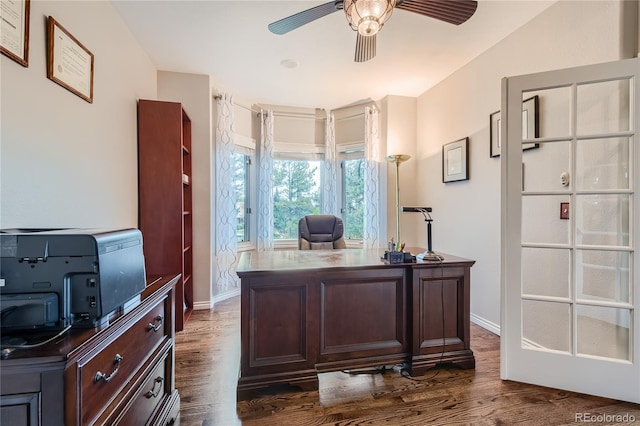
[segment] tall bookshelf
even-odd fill
[[[192,210],[191,121],[180,103],[149,100],[138,100],[138,153],[139,175],[139,226],[143,236],[143,246],[147,276],[150,280],[156,277],[179,273],[183,274],[176,289],[175,323],[177,332],[183,329],[193,309],[193,291],[192,264],[193,260],[192,237]]]

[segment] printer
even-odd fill
[[[139,299],[139,294],[145,289],[146,281],[141,231],[134,229],[112,230],[76,229],[11,229],[0,231],[0,325],[3,331],[12,330],[39,329],[46,327],[65,328],[70,326],[95,327],[107,321],[109,314]]]

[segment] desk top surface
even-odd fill
[[[410,266],[415,267],[436,267],[440,265],[440,261],[419,261],[412,263],[389,264],[381,258],[384,254],[384,250],[378,249],[339,249],[335,250],[283,250],[242,252],[236,271],[240,277],[251,273],[277,271],[292,271],[326,269],[393,268]],[[444,259],[442,263],[446,265],[461,264],[468,266],[474,265],[475,261],[447,254],[439,253]],[[408,248],[414,254],[421,253],[424,249],[414,248]]]

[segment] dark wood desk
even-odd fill
[[[261,389],[273,384],[289,384],[312,390],[318,388],[318,372],[395,364],[409,362],[412,375],[419,375],[438,363],[452,363],[464,368],[475,368],[475,359],[470,348],[469,321],[470,269],[474,261],[444,254],[444,260],[390,265],[380,260],[381,250],[347,250],[244,252],[236,269],[241,281],[241,369],[237,392],[239,401],[249,398]]]

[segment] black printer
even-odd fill
[[[134,229],[112,230],[78,229],[11,229],[0,231],[0,324],[3,330],[38,329],[44,327],[64,328],[70,326],[93,327],[105,322],[110,314],[137,299],[146,286],[146,281],[141,231]]]

